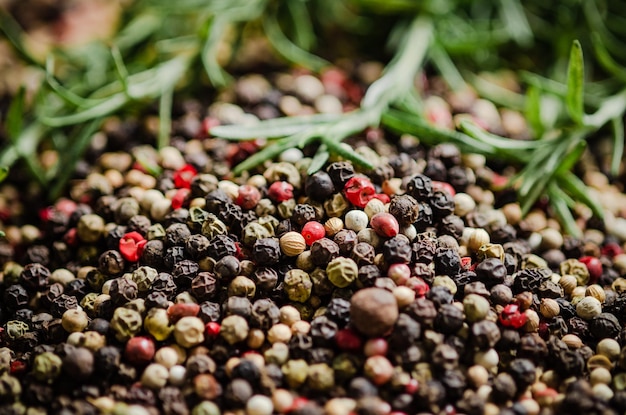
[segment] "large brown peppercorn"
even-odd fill
[[[351,300],[350,319],[355,328],[364,334],[370,337],[379,337],[384,335],[393,328],[399,315],[397,302],[393,294],[385,289],[372,287],[363,289],[354,294]]]

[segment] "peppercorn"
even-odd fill
[[[318,266],[325,266],[333,259],[339,255],[340,249],[338,244],[327,238],[323,238],[314,242],[311,246],[311,259],[314,264]],[[342,232],[344,231],[340,231],[336,236],[335,234],[335,240]]]
[[[340,189],[344,188],[346,183],[355,175],[354,169],[351,163],[346,161],[342,161],[340,162],[335,162],[331,163],[327,166],[326,171],[336,188]]]
[[[358,271],[358,265],[351,259],[342,257],[338,257],[331,261],[326,268],[326,273],[330,282],[334,285],[340,288],[348,287],[357,277]]]
[[[141,314],[136,311],[127,308],[119,307],[114,311],[111,323],[111,328],[114,332],[116,338],[120,341],[126,341],[140,331],[142,326],[142,319]]]
[[[170,322],[168,314],[166,310],[162,308],[151,308],[148,312],[143,323],[145,330],[158,341],[163,341],[168,338],[174,329]]]
[[[249,327],[247,321],[243,317],[236,315],[232,315],[225,317],[221,324],[220,335],[228,344],[232,345],[243,341],[247,338],[249,331]]]
[[[302,303],[308,300],[311,294],[313,285],[309,274],[301,270],[294,269],[287,272],[284,278],[283,288],[285,292],[290,300],[300,302]]]
[[[487,258],[478,264],[475,270],[478,278],[485,283],[486,287],[490,288],[498,284],[502,284],[507,276],[507,269],[499,258]]]
[[[94,355],[88,349],[81,347],[74,347],[69,345],[65,345],[65,349],[64,356],[61,356],[62,360],[62,369],[72,378],[80,381],[88,378],[92,373],[94,369]]]
[[[410,263],[413,253],[410,241],[403,235],[397,235],[384,242],[382,251],[385,261],[390,264],[397,263]]]
[[[437,248],[434,258],[435,269],[435,273],[439,275],[447,275],[452,276],[456,275],[460,272],[461,268],[461,260],[457,250],[448,248]]]
[[[83,242],[88,243],[94,243],[98,241],[103,235],[105,223],[103,218],[95,214],[87,214],[82,216],[81,216],[76,227],[77,231],[77,235]]]
[[[356,292],[351,299],[350,320],[357,330],[369,337],[378,337],[385,334],[391,329],[398,319],[398,307],[395,298],[392,293],[386,290],[378,288],[366,288]]]
[[[363,229],[367,227],[369,220],[367,215],[364,211],[360,210],[352,210],[347,212],[344,219],[345,228],[353,231],[358,232]]]
[[[70,333],[77,332],[81,332],[88,326],[89,320],[87,315],[84,311],[76,309],[70,309],[63,313],[62,320],[62,325],[65,330]]]

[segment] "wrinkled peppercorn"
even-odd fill
[[[410,242],[406,236],[402,235],[398,235],[384,242],[382,252],[386,262],[390,264],[397,263],[410,263],[413,253]]]
[[[337,189],[343,189],[345,185],[355,174],[353,166],[350,162],[343,161],[341,162],[334,162],[328,165],[326,171],[333,183]]]
[[[506,268],[500,259],[496,258],[487,258],[478,264],[475,270],[477,277],[484,283],[487,288],[490,288],[498,284],[502,284],[505,280],[507,273]]]
[[[330,261],[338,256],[340,251],[338,244],[331,240],[327,238],[323,238],[314,242],[311,246],[311,260],[315,265],[320,266],[326,266]]]

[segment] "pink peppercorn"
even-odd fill
[[[251,209],[255,208],[261,198],[261,194],[259,190],[255,187],[250,185],[243,185],[239,187],[238,194],[236,201],[236,204],[240,206],[244,209]]]
[[[216,338],[219,334],[221,329],[221,325],[219,323],[215,322],[210,322],[205,325],[205,331],[208,337],[212,338]]]
[[[415,292],[417,297],[422,297],[426,295],[430,289],[428,285],[422,278],[416,277],[412,277],[407,281],[406,286],[410,288]]]
[[[405,386],[405,392],[409,394],[415,394],[419,389],[419,382],[417,379],[411,378]]]
[[[362,208],[364,208],[371,199],[375,196],[376,192],[374,186],[369,179],[361,177],[352,177],[346,184],[344,187],[344,193],[349,202],[355,206]]]
[[[349,329],[343,329],[338,331],[335,337],[336,344],[341,350],[350,351],[357,351],[361,349],[362,343],[361,339],[353,330]]]
[[[271,184],[268,190],[268,195],[270,199],[276,202],[282,202],[293,198],[293,185],[287,182],[282,181],[278,181]]]
[[[517,304],[510,304],[505,306],[501,313],[499,317],[499,321],[503,326],[518,329],[525,325],[527,319],[527,315],[521,312]]]
[[[305,224],[302,229],[301,234],[304,238],[307,245],[310,246],[316,241],[325,237],[326,232],[324,227],[320,222],[310,221]]]
[[[180,208],[184,205],[188,198],[191,193],[190,189],[186,188],[180,188],[182,189],[178,189],[172,198],[171,203],[172,209],[175,210]]]
[[[176,303],[167,308],[167,313],[169,318],[172,323],[175,323],[183,317],[196,317],[200,309],[200,305],[193,303]]]
[[[381,212],[376,214],[371,218],[370,222],[371,226],[378,235],[384,237],[392,237],[396,236],[399,232],[399,225],[397,220],[391,213]]]
[[[366,341],[364,348],[364,354],[369,357],[377,355],[384,356],[388,353],[388,342],[383,338],[373,338]]]
[[[601,261],[597,258],[592,256],[584,256],[579,259],[580,263],[581,262],[586,266],[589,272],[590,279],[590,283],[595,283],[601,277],[602,273],[602,265]]]
[[[607,256],[611,258],[613,258],[618,255],[622,253],[623,253],[623,251],[621,247],[618,243],[612,242],[606,244],[601,248],[601,252],[603,256]]]
[[[143,248],[147,242],[147,241],[142,235],[135,231],[124,234],[119,242],[119,250],[123,258],[131,262],[137,262],[143,251]]]
[[[197,170],[190,164],[187,164],[174,172],[173,177],[174,184],[176,188],[184,188],[189,189],[191,186],[191,182],[197,174]]]
[[[456,192],[450,183],[438,181],[432,181],[432,186],[434,191],[441,191],[448,192],[451,196],[455,196]]]
[[[126,345],[124,354],[126,359],[132,364],[139,365],[144,365],[149,363],[153,358],[156,352],[154,341],[148,337],[138,336],[139,337],[134,337],[129,340]]]
[[[393,280],[398,286],[405,285],[408,281],[411,276],[411,272],[410,267],[406,264],[401,263],[397,263],[389,266],[388,273],[387,271],[387,276]]]

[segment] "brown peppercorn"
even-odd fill
[[[372,287],[363,289],[356,292],[351,299],[350,316],[350,320],[357,330],[369,337],[379,337],[388,333],[394,327],[399,315],[398,306],[394,295],[390,292],[384,289]]]
[[[306,247],[306,243],[305,238],[298,232],[292,231],[286,233],[280,237],[280,246],[281,250],[286,256],[293,257],[298,255],[305,251]]]

